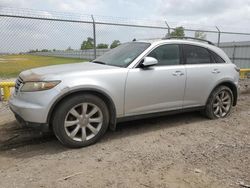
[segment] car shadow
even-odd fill
[[[16,121],[14,121],[4,125],[4,128],[0,130],[0,148],[0,156],[3,155],[8,157],[21,158],[27,158],[32,157],[37,155],[41,155],[54,154],[66,151],[71,149],[65,147],[61,145],[52,132],[42,133],[36,130],[19,126]],[[188,126],[188,124],[197,122],[208,121],[207,119],[198,112],[191,112],[187,113],[172,115],[146,119],[140,120],[131,121],[117,124],[117,129],[114,131],[108,130],[104,137],[95,145],[106,144],[116,139],[120,139],[124,137],[128,137],[154,131],[167,129],[171,127],[182,126]],[[96,147],[92,145],[91,147]]]

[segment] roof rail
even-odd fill
[[[210,41],[203,39],[191,37],[165,37],[161,39],[188,39],[195,40],[199,41],[206,42],[211,45],[216,45]]]

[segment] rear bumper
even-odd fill
[[[233,106],[236,106],[237,104],[238,99],[240,95],[240,85],[237,85],[237,94],[235,98],[234,99]]]

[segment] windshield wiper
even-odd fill
[[[107,63],[100,61],[92,61],[92,63],[103,64],[105,65]]]

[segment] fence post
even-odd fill
[[[215,26],[218,31],[218,40],[217,44],[218,48],[220,44],[220,39],[221,33],[220,29],[216,26]]]
[[[96,59],[96,27],[95,29],[96,25],[95,22],[94,17],[92,14],[91,16],[93,23],[93,33],[94,47],[94,59]]]
[[[167,22],[166,20],[165,23],[166,24],[168,28],[168,32],[166,36],[166,37],[170,37],[170,27],[168,23]]]

